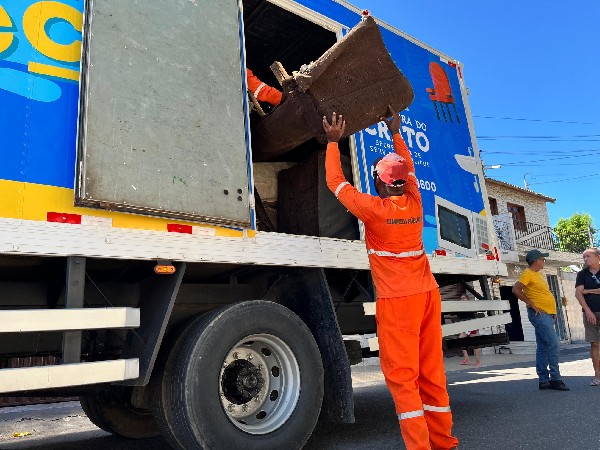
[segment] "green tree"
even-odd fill
[[[557,237],[560,250],[578,253],[582,252],[591,245],[591,240],[593,241],[594,235],[597,231],[594,227],[592,218],[590,214],[582,212],[583,213],[574,213],[569,219],[560,218],[554,230]]]

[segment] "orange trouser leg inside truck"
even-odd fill
[[[452,421],[443,362],[441,323],[441,301],[438,289],[436,289],[425,293],[402,297],[377,299],[377,328],[380,351],[381,366],[395,403],[402,435],[408,450],[443,449],[450,449],[458,445],[458,440],[451,435]]]

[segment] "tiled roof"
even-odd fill
[[[486,177],[485,179],[486,183],[490,183],[506,187],[514,190],[541,198],[548,202],[555,203],[556,199],[533,191],[528,189],[525,189],[515,185],[501,181]]]

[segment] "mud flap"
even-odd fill
[[[352,384],[350,366],[333,306],[332,300],[325,275],[322,269],[297,269],[282,272],[281,276],[271,287],[264,298],[287,307],[301,318],[311,331],[316,341],[321,354],[324,371],[324,395],[321,416],[321,420],[337,423],[354,423],[354,408]]]

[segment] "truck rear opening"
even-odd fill
[[[269,162],[253,162],[255,188],[257,224],[259,230],[305,235],[351,239],[359,239],[358,222],[337,201],[325,185],[324,160],[325,145],[313,139]],[[317,59],[337,42],[337,34],[320,25],[272,3],[258,0],[244,0],[244,26],[246,53],[246,64],[264,83],[281,89],[277,80],[269,68],[274,61],[278,61],[290,72],[299,70],[301,66]],[[341,143],[344,171],[348,179],[352,180],[349,140],[345,138]],[[261,119],[254,110],[251,114],[251,127],[255,126]]]

